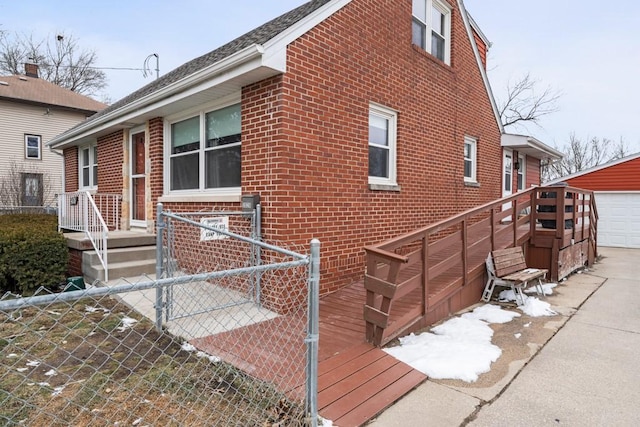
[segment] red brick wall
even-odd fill
[[[79,178],[79,174],[78,169],[79,165],[78,154],[78,147],[71,147],[63,150],[64,159],[65,177],[65,192],[74,192],[78,190],[79,184],[78,180]]]
[[[97,147],[98,151],[98,191],[101,193],[118,194],[122,194],[123,188],[123,131],[120,130],[99,138]]]
[[[322,241],[322,292],[332,291],[363,275],[364,263],[363,246],[404,233],[500,196],[500,178],[501,152],[499,131],[459,11],[453,11],[452,64],[448,66],[411,44],[411,2],[394,3],[368,0],[353,2],[288,47],[288,73],[243,89],[243,192],[261,192],[265,210],[263,228],[268,239],[304,244],[314,237]],[[368,114],[370,101],[398,110],[398,182],[402,191],[371,191],[368,186]],[[462,149],[465,134],[478,138],[478,189],[464,185]]]
[[[242,193],[260,193],[263,207],[263,229],[266,240],[308,246],[309,239],[318,238],[322,243],[321,282],[322,292],[329,292],[362,277],[364,272],[364,246],[407,232],[501,196],[501,152],[499,131],[459,10],[453,8],[451,66],[447,65],[411,44],[411,1],[360,0],[351,3],[288,46],[288,73],[242,88]],[[372,191],[368,185],[368,118],[370,101],[398,110],[398,143],[397,178],[401,191]],[[121,191],[122,135],[117,132],[99,140],[99,192]],[[149,120],[152,201],[162,196],[163,132],[162,118]],[[463,179],[463,145],[465,134],[478,138],[478,187],[466,186]],[[208,204],[165,203],[165,207],[177,211],[198,211]],[[239,208],[238,204],[219,204],[216,208]]]
[[[474,39],[479,52],[480,57],[484,67],[485,67],[486,70],[486,63],[487,47],[480,36],[474,31],[473,30]]]

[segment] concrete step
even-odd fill
[[[155,234],[150,234],[138,232],[126,231],[111,231],[108,236],[107,243],[108,249],[115,248],[134,247],[156,245],[156,238]],[[85,233],[71,232],[73,233],[63,233],[67,240],[67,245],[71,248],[81,250],[92,249],[92,244]]]
[[[156,256],[156,246],[140,246],[138,247],[132,247],[109,249],[107,257],[109,264],[127,261],[132,261],[147,260],[151,259],[155,260]],[[99,258],[97,252],[92,250],[92,251],[83,251],[83,264],[86,263],[93,265],[100,265]]]
[[[118,262],[115,263],[109,262],[109,280],[112,280],[122,278],[136,278],[145,275],[150,275],[155,273],[156,264],[155,259],[151,260],[145,260]],[[104,281],[105,275],[103,266],[99,264],[97,265],[83,265],[83,274],[86,282],[93,283],[96,279],[99,280]]]
[[[109,280],[125,277],[139,277],[146,274],[154,274],[156,263],[156,251],[155,246],[142,246],[138,247],[131,247],[108,249],[108,256]],[[96,279],[104,281],[105,276],[103,267],[96,251],[84,251],[82,261],[82,271],[86,282],[93,283]]]

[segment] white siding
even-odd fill
[[[50,194],[45,194],[45,204],[54,204],[54,195],[62,191],[63,161],[61,156],[52,152],[46,145],[48,141],[85,119],[85,115],[80,113],[51,108],[47,111],[46,107],[0,100],[0,146],[1,150],[0,161],[0,179],[6,177],[12,163],[16,163],[27,172],[42,173],[45,181],[49,183]],[[25,159],[24,140],[24,134],[40,135],[42,143],[41,160]]]

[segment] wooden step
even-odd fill
[[[320,415],[324,418],[333,421],[333,424],[341,427],[360,426],[370,420],[427,379],[425,375],[370,344],[362,343],[319,363],[318,396],[318,406]]]

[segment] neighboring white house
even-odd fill
[[[39,78],[37,65],[27,64],[25,67],[26,75],[0,76],[0,206],[47,206],[55,204],[55,195],[63,190],[63,159],[61,155],[50,150],[46,145],[49,140],[106,107],[104,104]]]

